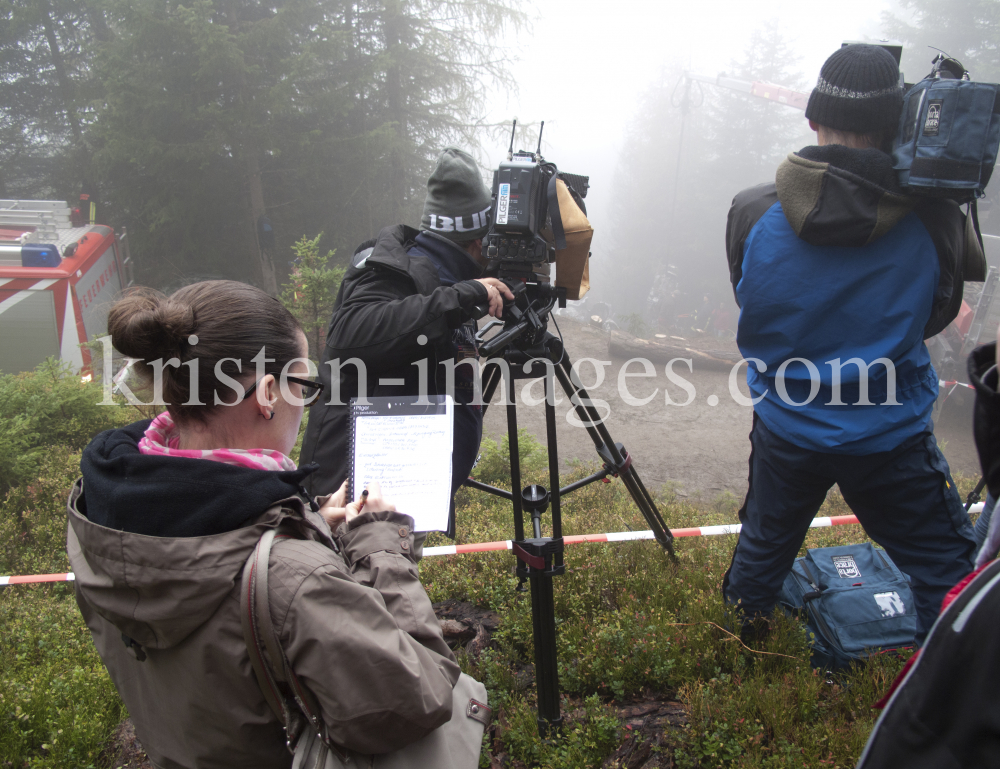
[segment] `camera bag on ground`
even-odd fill
[[[805,557],[797,559],[780,592],[779,604],[792,614],[806,613],[808,630],[812,635],[812,666],[818,668],[836,670],[866,657],[872,652],[913,646],[916,628],[916,615],[908,579],[895,565],[885,552],[866,544],[809,549]]]
[[[294,673],[281,647],[270,616],[267,582],[268,559],[275,536],[295,535],[290,531],[271,529],[262,536],[243,569],[241,595],[241,622],[252,665],[262,692],[271,708],[285,728],[289,746],[294,755],[292,769],[425,769],[430,766],[445,769],[474,769],[478,767],[483,734],[493,712],[487,705],[487,692],[483,685],[463,672],[453,690],[453,711],[449,721],[423,738],[399,750],[387,754],[365,755],[350,751],[329,740],[318,702]]]
[[[893,160],[899,183],[909,194],[942,197],[970,206],[967,222],[967,241],[972,245],[971,235],[974,231],[980,253],[982,246],[976,201],[983,196],[992,174],[1000,146],[1000,88],[997,84],[971,81],[969,74],[957,60],[939,55],[934,59],[931,74],[911,87],[904,97],[899,129],[893,145]],[[983,275],[966,276],[966,280],[985,280],[985,262],[983,258]]]

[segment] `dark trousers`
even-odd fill
[[[452,463],[452,486],[451,503],[448,528],[445,534],[454,540],[456,532],[455,507],[454,497],[458,490],[469,476],[478,458],[482,437],[482,411],[480,407],[464,404],[456,404],[454,412],[454,429]]]
[[[945,593],[973,569],[975,546],[972,525],[951,478],[949,468],[930,431],[913,437],[891,451],[857,457],[806,450],[776,436],[755,414],[752,432],[748,494],[739,513],[742,528],[732,562],[723,581],[723,594],[730,603],[740,603],[746,618],[770,614],[775,608],[780,590],[804,541],[808,528],[833,484],[837,482],[846,501],[870,537],[884,549],[899,568],[910,577],[917,616],[917,641],[922,642],[937,616]]]

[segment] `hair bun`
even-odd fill
[[[115,348],[128,357],[149,361],[163,358],[178,357],[187,346],[189,336],[195,333],[196,327],[194,312],[188,305],[168,298],[153,289],[140,288],[129,293],[112,307],[108,320],[108,330]]]
[[[187,348],[189,337],[196,332],[196,321],[194,311],[189,305],[167,298],[159,304],[159,319],[167,345],[172,350],[179,352]]]

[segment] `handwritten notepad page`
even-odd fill
[[[352,400],[353,458],[351,480],[351,499],[356,499],[361,490],[374,480],[380,484],[383,496],[401,512],[412,516],[415,531],[446,531],[448,524],[451,498],[454,403],[450,396],[424,396],[431,405],[417,405],[418,396],[382,397],[368,398],[370,405],[359,404]]]

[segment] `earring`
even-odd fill
[[[268,417],[268,421],[269,420],[273,419],[274,415],[274,411],[273,410],[269,413]]]

